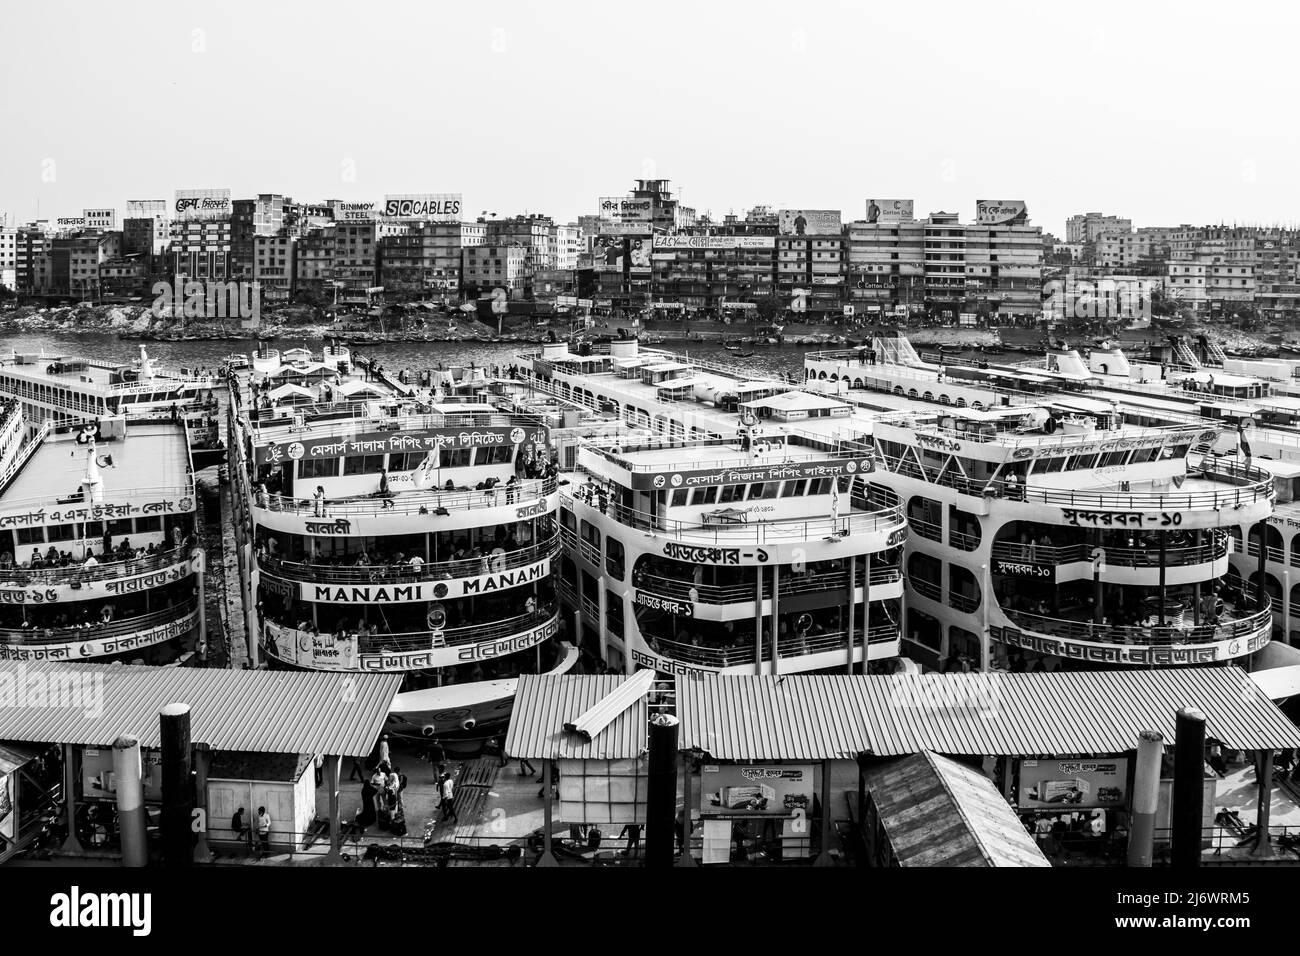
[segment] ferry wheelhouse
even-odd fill
[[[204,625],[201,595],[202,556],[195,533],[195,488],[185,428],[171,420],[131,421],[119,416],[63,425],[47,419],[30,435],[19,400],[5,398],[0,409],[0,659],[31,661],[102,660],[169,665],[202,650]]]
[[[183,422],[189,433],[188,441],[197,469],[218,462],[223,455],[219,425],[218,404],[214,391],[215,377],[205,375],[172,373],[160,368],[141,345],[140,358],[132,363],[114,363],[62,354],[12,352],[0,358],[0,394],[15,398],[20,404],[30,434],[35,432],[47,418],[59,422],[121,416],[128,420],[167,417]]]
[[[845,671],[898,665],[902,583],[900,560],[908,529],[896,496],[875,480],[871,447],[857,439],[847,404],[666,352],[641,349],[634,339],[611,342],[607,350],[574,355],[563,342],[515,357],[515,377],[530,388],[601,412],[639,433],[593,438],[578,445],[560,497],[560,532],[565,545],[558,582],[563,604],[575,617],[575,634],[615,669],[650,667],[665,673],[790,673],[834,669]]]
[[[567,666],[572,660],[559,638],[560,618],[551,583],[552,563],[561,545],[555,517],[559,483],[548,453],[548,425],[539,416],[501,411],[479,375],[451,391],[425,374],[412,386],[369,365],[354,365],[346,348],[335,347],[319,359],[264,350],[254,357],[248,373],[232,373],[237,410],[232,422],[233,475],[246,519],[239,530],[247,544],[247,591],[262,652],[277,666],[320,670],[406,673],[401,705],[407,731],[434,733],[507,717],[517,674]]]

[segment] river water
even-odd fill
[[[122,340],[109,332],[53,335],[27,334],[0,336],[0,349],[90,358],[126,363],[138,357],[142,343],[165,370],[174,371],[181,366],[219,366],[230,353],[248,354],[257,348],[256,339],[178,342]],[[415,370],[439,366],[489,365],[506,362],[514,352],[539,347],[526,343],[492,343],[470,342],[427,343],[399,342],[357,345],[352,353],[375,358],[390,371],[408,367]],[[715,343],[668,343],[659,347],[728,366],[750,370],[758,377],[787,373],[802,376],[804,353],[817,349],[797,346],[753,346],[754,356],[742,359]],[[286,336],[276,339],[272,346],[281,350],[302,346],[319,354],[320,340],[299,341]]]

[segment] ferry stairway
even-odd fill
[[[1205,344],[1205,349],[1206,357],[1205,364],[1214,366],[1223,367],[1227,358],[1226,354],[1220,344],[1207,338]]]
[[[1185,339],[1179,338],[1174,342],[1174,353],[1176,362],[1194,369],[1200,368],[1202,364],[1193,351]]]

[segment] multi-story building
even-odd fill
[[[370,301],[370,290],[380,288],[381,259],[381,242],[387,237],[405,234],[412,228],[410,223],[377,221],[337,223],[334,230],[335,245],[332,274],[341,301],[357,302]]]
[[[171,255],[174,272],[192,279],[226,280],[232,277],[231,259],[232,253],[232,218],[226,217],[177,221],[172,223]]]
[[[16,291],[17,285],[17,231],[16,227],[0,226],[0,287]]]
[[[427,222],[411,224],[409,232],[385,237],[381,240],[382,252],[381,282],[387,295],[409,298],[455,298],[461,289],[463,252],[465,248],[483,244],[489,227],[482,223],[447,223]]]
[[[167,201],[159,198],[158,200],[128,200],[126,208],[126,214],[123,220],[123,255],[144,254],[159,256],[165,254],[171,237],[171,218]]]
[[[846,269],[845,240],[842,235],[779,235],[775,237],[777,261],[777,293],[784,300],[790,303],[795,312],[814,313],[841,313],[845,292]]]
[[[724,310],[728,304],[752,303],[755,299],[774,294],[777,286],[777,237],[749,235],[716,236],[658,235],[654,237],[651,254],[652,293],[656,301],[671,301],[693,310]]]
[[[280,235],[284,228],[287,204],[292,201],[278,194],[260,194],[256,199],[238,200],[233,201],[232,224],[232,256],[231,269],[233,277],[246,279],[252,277],[255,271],[254,256],[256,237]]]
[[[509,245],[518,245],[528,250],[534,269],[556,269],[556,250],[557,226],[550,217],[537,214],[528,214],[504,219],[479,221],[487,228],[484,242],[500,246]]]
[[[51,237],[48,228],[48,223],[39,222],[18,227],[15,238],[16,283],[18,290],[24,292],[43,292],[49,288],[51,264],[49,254]]]
[[[288,302],[295,292],[297,237],[282,235],[259,235],[254,238],[254,253],[252,279],[260,285],[263,300]]]
[[[146,295],[150,292],[151,264],[154,258],[149,254],[137,253],[106,260],[99,265],[99,291],[102,296],[112,298],[132,298]]]
[[[1150,234],[1139,231],[1135,233],[1103,233],[1093,243],[1095,269],[1105,272],[1126,272],[1135,270],[1140,264],[1153,258],[1156,252],[1156,243]]]
[[[51,262],[49,289],[53,293],[70,295],[88,299],[100,295],[100,268],[102,264],[121,255],[121,233],[111,232],[72,237],[57,237],[52,240],[49,253]]]
[[[967,225],[964,245],[966,282],[965,296],[968,304],[985,304],[990,311],[1008,315],[1037,313],[1041,306],[1043,252],[1041,228],[1023,223],[997,223]]]
[[[555,258],[554,269],[562,271],[572,271],[578,267],[578,256],[585,251],[583,240],[583,229],[577,224],[562,224],[556,226]]]
[[[522,299],[530,286],[534,270],[532,254],[526,246],[515,244],[485,243],[467,248],[463,250],[464,260],[463,286],[469,294],[479,295],[497,288],[505,289],[510,299]]]
[[[896,222],[878,222],[856,221],[847,226],[847,265],[850,296],[856,307],[871,313],[922,304],[924,295],[926,224],[915,219]]]
[[[1254,265],[1255,291],[1255,305],[1265,316],[1276,319],[1292,318],[1300,309],[1300,236],[1288,231],[1256,242]]]
[[[1130,219],[1105,215],[1099,212],[1090,212],[1071,216],[1067,221],[1067,243],[1083,243],[1094,242],[1104,234],[1122,233],[1126,234],[1132,232],[1132,223]]]

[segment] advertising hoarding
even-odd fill
[[[115,209],[98,208],[84,210],[87,228],[95,229],[112,230],[117,229],[117,215]]]
[[[1058,809],[1065,807],[1121,807],[1126,799],[1129,761],[1127,757],[1094,759],[1024,759],[1020,761],[1019,806],[1023,808]]]
[[[649,271],[652,240],[650,236],[600,235],[593,242],[593,268],[599,272],[624,272]]]
[[[791,462],[771,464],[756,463],[752,466],[689,470],[674,470],[668,467],[661,471],[637,472],[632,473],[632,488],[640,490],[734,484],[815,478],[835,478],[853,476],[864,463],[858,458],[828,458],[807,462]]]
[[[231,215],[233,208],[230,188],[221,189],[179,189],[175,191],[175,199],[173,210],[176,218],[182,221],[223,218]]]
[[[382,208],[383,218],[399,221],[459,222],[462,214],[462,194],[387,194]]]
[[[654,251],[754,249],[773,249],[775,244],[775,238],[770,236],[655,236],[654,241]]]
[[[866,222],[871,223],[897,223],[914,219],[914,202],[910,199],[866,199]]]
[[[841,231],[841,212],[837,210],[811,210],[783,209],[778,212],[779,231],[783,235],[839,235]]]
[[[1027,206],[1023,200],[977,200],[976,220],[977,224],[1020,224],[1027,221]]]
[[[155,200],[128,200],[126,204],[126,218],[151,218],[168,215],[168,205],[165,199]]]
[[[644,224],[648,228],[654,217],[654,202],[649,198],[633,198],[624,196],[622,197],[601,197],[598,201],[598,214],[602,224]]]
[[[378,218],[378,202],[344,202],[340,201],[333,204],[333,215],[336,222],[346,223],[351,222],[369,222]]]
[[[813,768],[812,764],[794,765],[722,765],[704,764],[701,769],[702,794],[700,811],[702,816],[769,816],[786,817],[805,816],[811,812],[814,791]]]

